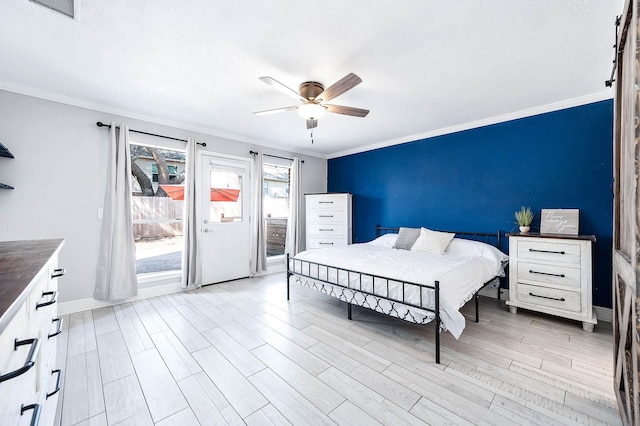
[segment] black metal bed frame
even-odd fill
[[[362,304],[356,302],[357,305],[376,311],[375,307],[371,307],[367,301],[367,296],[371,296],[377,301],[376,308],[382,299],[391,303],[391,308],[388,313],[382,312],[388,315],[396,309],[394,303],[399,303],[405,306],[416,308],[435,313],[435,363],[440,364],[440,329],[441,325],[440,308],[440,282],[436,280],[433,285],[414,283],[368,273],[346,269],[310,261],[292,258],[287,252],[286,256],[287,268],[287,300],[290,300],[290,277],[293,275],[342,288],[342,295],[347,304],[348,319],[352,320],[352,305],[355,300],[356,292],[365,296]],[[456,237],[484,242],[501,249],[501,230],[496,233],[462,232],[455,232]],[[405,301],[405,289],[407,285],[418,287],[420,295],[420,305],[413,304]],[[402,284],[402,299],[398,300],[389,297],[389,282]],[[429,308],[422,306],[423,298],[423,289],[429,289],[434,291],[434,308]],[[478,292],[499,277],[495,276],[485,283],[473,296],[475,300],[475,322],[479,322]],[[376,225],[376,237],[389,233],[397,233],[400,228],[384,227]],[[386,284],[387,297],[376,294],[376,279],[381,280]],[[425,319],[421,321],[416,320],[409,310],[402,318],[397,310],[398,318],[416,323],[425,324]],[[371,278],[372,292],[362,290],[362,276]],[[359,284],[358,288],[349,287],[351,280],[352,274],[357,275]],[[339,284],[340,272],[347,274],[347,286]],[[335,271],[336,277],[336,282],[329,281],[329,271]],[[351,300],[347,301],[348,297],[344,294],[346,289],[351,292]],[[303,274],[303,265],[308,265],[308,275]],[[325,273],[326,279],[319,278],[321,268]],[[295,272],[296,265],[300,265],[300,272]],[[341,300],[340,296],[333,294],[329,294]],[[312,265],[315,269],[315,274],[312,274]],[[408,314],[413,321],[406,318]]]

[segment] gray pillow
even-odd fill
[[[420,235],[420,228],[408,228],[401,227],[399,230],[398,236],[393,248],[399,249],[410,250]]]

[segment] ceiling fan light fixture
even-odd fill
[[[298,108],[298,112],[301,117],[307,120],[316,120],[320,118],[324,115],[326,111],[326,107],[323,106],[317,103],[307,102],[299,107]]]

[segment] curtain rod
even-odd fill
[[[291,158],[274,155],[268,154],[262,154],[265,156],[282,159],[292,161],[294,160]],[[255,155],[259,154],[257,153],[259,152],[253,151],[251,149],[250,154]],[[301,163],[304,163],[304,160],[301,160]]]
[[[172,140],[181,141],[186,143],[187,141],[188,140],[168,136],[151,133],[132,129],[129,129],[130,133],[131,132],[148,135],[158,137],[164,138]],[[103,122],[98,122],[95,124],[99,127],[104,127],[111,128],[111,125],[102,123]],[[195,142],[199,145],[206,147],[206,143],[202,142]],[[117,130],[120,127],[116,127]]]

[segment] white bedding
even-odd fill
[[[437,279],[440,283],[440,305],[442,328],[448,330],[458,339],[465,326],[465,318],[458,310],[487,282],[497,276],[504,276],[503,263],[509,258],[493,247],[483,243],[454,239],[450,248],[442,255],[390,248],[378,241],[341,247],[308,250],[300,253],[290,260],[290,271],[346,287],[352,290],[320,283],[309,283],[307,278],[299,277],[302,284],[312,285],[326,293],[347,301],[414,322],[423,323],[434,320],[435,313],[402,304],[404,286],[404,301],[411,304],[434,309],[434,290],[422,288],[422,302],[420,298],[420,287],[390,280],[388,288],[384,280],[342,272],[294,261],[299,259],[398,280],[407,283],[434,285]],[[359,293],[359,290],[378,295],[390,301]]]

